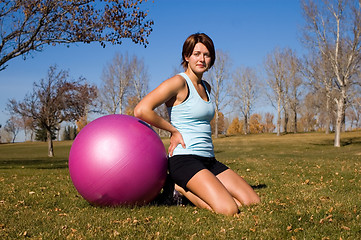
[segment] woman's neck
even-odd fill
[[[189,68],[187,68],[187,70],[185,72],[192,81],[196,83],[200,83],[202,79],[203,73],[198,73],[198,74],[193,71]]]

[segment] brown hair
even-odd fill
[[[185,70],[188,66],[188,63],[185,58],[191,56],[193,52],[194,48],[197,43],[201,43],[204,44],[210,53],[211,60],[209,68],[211,68],[213,65],[215,61],[216,56],[215,55],[215,50],[213,42],[211,38],[205,34],[203,33],[197,33],[190,35],[186,40],[183,45],[182,56],[182,60],[181,64]]]

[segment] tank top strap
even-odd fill
[[[189,96],[193,95],[194,91],[196,91],[196,90],[192,82],[186,73],[183,72],[178,74],[180,75],[185,79],[188,86],[189,92]]]
[[[207,95],[208,99],[209,102],[210,100],[210,94],[206,84],[206,81],[203,80],[201,81]]]

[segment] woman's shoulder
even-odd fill
[[[169,79],[171,79],[179,84],[183,84],[182,83],[184,84],[186,80],[182,74],[178,74],[174,75],[174,76]]]
[[[185,84],[186,86],[186,80],[180,75],[178,74],[164,81],[163,83],[170,86],[175,89],[179,89],[184,88]]]

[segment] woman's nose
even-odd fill
[[[204,54],[200,54],[200,60],[203,61],[205,60],[205,55]]]

